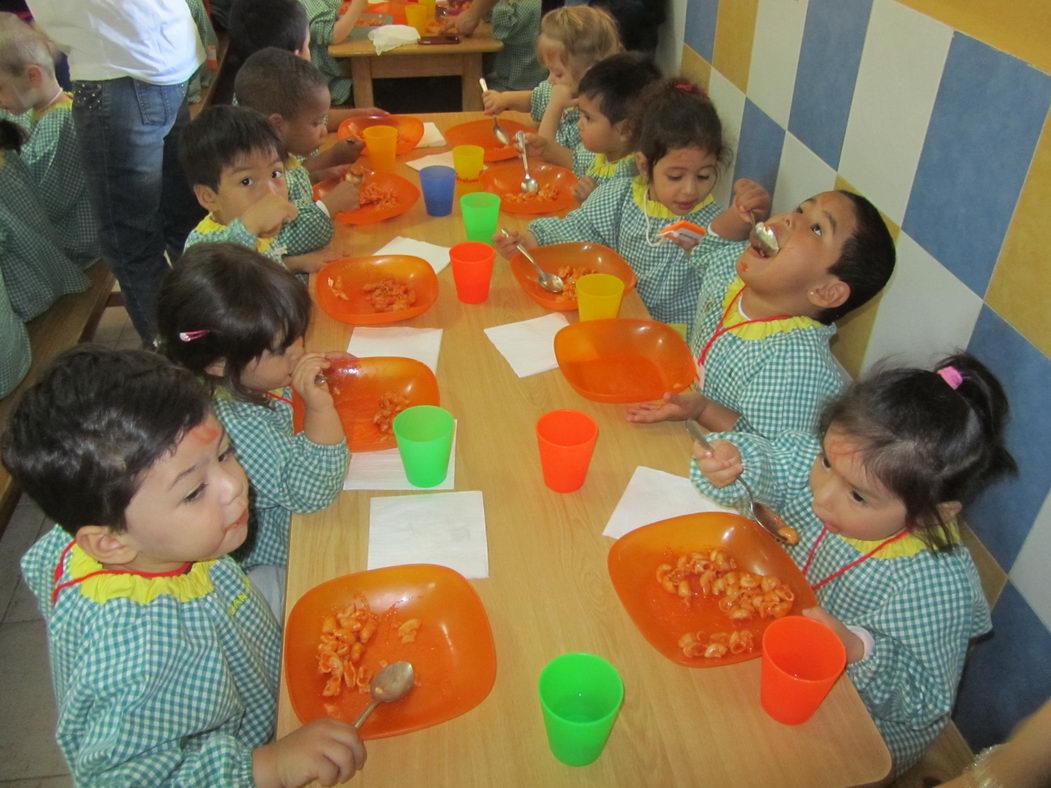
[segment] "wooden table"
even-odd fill
[[[480,111],[482,107],[479,79],[484,75],[482,61],[484,54],[498,51],[503,48],[502,42],[492,38],[489,24],[481,24],[471,37],[461,37],[460,43],[449,45],[404,45],[377,56],[373,43],[366,39],[349,40],[329,47],[329,53],[334,57],[348,59],[348,74],[352,80],[355,106],[362,107],[375,105],[372,79],[432,76],[462,76],[462,109],[466,111]]]
[[[597,403],[576,395],[558,370],[519,379],[483,332],[483,328],[545,314],[520,289],[503,260],[497,260],[489,300],[477,306],[458,302],[449,267],[439,276],[440,294],[435,306],[408,324],[444,329],[438,372],[442,402],[459,420],[456,456],[456,490],[483,490],[491,577],[473,582],[487,610],[496,643],[498,665],[495,686],[484,702],[459,718],[411,734],[369,742],[369,763],[353,784],[360,786],[690,786],[844,786],[878,782],[890,771],[890,756],[852,684],[844,676],[810,722],[794,727],[773,722],[761,709],[758,697],[759,659],[717,669],[688,669],[666,660],[641,636],[618,601],[605,567],[611,540],[600,534],[636,466],[645,465],[681,475],[686,472],[691,442],[680,424],[632,425],[624,420],[624,407]],[[610,659],[625,681],[625,702],[602,757],[586,768],[561,765],[549,752],[535,686],[542,667],[556,655],[573,651],[591,652]],[[328,510],[292,520],[286,611],[309,589],[328,579],[366,568],[370,497],[414,493],[344,492]],[[547,410],[566,407],[582,410],[598,421],[600,434],[586,483],[579,492],[558,495],[543,486],[533,424]],[[349,244],[356,253],[371,253],[397,234],[449,245],[464,239],[459,211],[444,219],[427,218],[421,200],[406,216],[353,230]],[[310,349],[344,349],[352,329],[318,312],[306,340]],[[299,726],[282,683],[278,723],[280,736]],[[647,316],[635,292],[625,295],[621,316]],[[429,116],[442,128],[478,117],[478,113]],[[515,228],[527,223],[505,214],[500,221]],[[415,171],[399,163],[400,171],[415,179]]]

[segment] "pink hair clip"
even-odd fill
[[[955,391],[963,381],[963,376],[954,366],[947,366],[937,370],[937,374]]]
[[[178,335],[179,340],[183,342],[191,342],[202,338],[206,336],[210,333],[210,330],[195,330],[197,331],[179,332]]]

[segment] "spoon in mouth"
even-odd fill
[[[750,232],[750,240],[754,242],[767,257],[776,255],[779,250],[779,244],[773,231],[763,222],[755,220],[754,213],[750,214],[753,221],[753,226]]]

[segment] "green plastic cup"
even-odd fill
[[[555,757],[567,765],[580,766],[590,764],[599,757],[609,736],[624,695],[623,683],[616,669],[607,661],[595,655],[584,653],[569,653],[552,660],[540,674],[538,690],[550,747]]]
[[[437,486],[446,479],[454,429],[453,415],[439,406],[421,405],[405,409],[395,417],[392,424],[399,451],[409,482],[417,487],[425,488]]]
[[[500,207],[500,199],[499,195],[487,192],[476,192],[463,195],[460,199],[460,204],[467,236],[467,240],[491,244],[497,227]]]

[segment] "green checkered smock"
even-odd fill
[[[591,194],[583,205],[563,218],[550,217],[534,220],[528,227],[541,245],[575,241],[590,241],[603,244],[618,251],[635,271],[639,295],[654,319],[671,323],[688,323],[695,311],[701,283],[698,270],[681,247],[656,235],[660,229],[679,220],[687,220],[705,227],[718,214],[718,206],[709,196],[684,217],[672,214],[665,206],[648,198],[645,180],[640,176],[632,179],[616,178],[603,183]]]
[[[138,786],[252,786],[252,750],[270,741],[274,733],[280,661],[280,636],[272,612],[237,564],[230,557],[194,564],[183,575],[150,578],[130,573],[84,576],[103,567],[76,547],[62,557],[72,538],[57,525],[31,548],[22,559],[22,573],[37,598],[47,626],[49,653],[58,712],[56,738],[77,785]],[[52,601],[57,586],[78,578],[84,579],[60,590]],[[56,584],[54,572],[61,565]]]
[[[548,70],[539,63],[536,53],[536,44],[542,12],[541,0],[502,0],[492,8],[490,20],[493,38],[503,43],[503,50],[484,57],[484,67],[490,89],[501,91],[531,90],[546,78]]]
[[[62,248],[73,261],[85,266],[99,256],[97,224],[89,197],[72,115],[72,97],[66,93],[62,98],[41,113],[32,113],[30,138],[20,152],[27,165],[32,182]]]
[[[237,456],[252,486],[251,511],[249,538],[235,555],[246,570],[261,565],[287,565],[290,520],[293,513],[306,513],[324,509],[332,503],[341,491],[350,455],[345,441],[331,445],[315,444],[302,432],[293,434],[292,408],[288,403],[275,399],[265,406],[237,399],[224,392],[219,392],[214,399],[216,413],[229,434]],[[291,389],[286,388],[281,396],[291,400]]]
[[[228,225],[222,225],[209,214],[188,234],[184,250],[197,243],[208,242],[215,243],[230,242],[251,248],[268,258],[283,265],[285,247],[272,238],[260,238],[252,234],[238,218]]]
[[[830,351],[829,343],[837,328],[805,317],[794,317],[788,319],[748,325],[722,334],[712,344],[704,366],[703,395],[742,415],[734,430],[772,436],[786,429],[815,430],[823,406],[846,386],[847,377]],[[702,284],[688,338],[695,359],[699,359],[704,346],[719,328],[727,307],[744,285],[736,273],[736,262],[747,242],[729,241],[707,233],[693,252],[692,258],[701,268]],[[734,308],[727,316],[726,325],[733,325],[747,319]]]
[[[581,142],[581,137],[578,125],[579,111],[575,107],[563,110],[555,137],[555,142],[573,151]],[[530,114],[534,122],[539,126],[551,97],[552,84],[545,80],[537,85],[532,91],[530,98]]]
[[[326,210],[317,204],[313,197],[313,187],[308,170],[302,164],[300,157],[290,157],[286,164],[285,176],[288,187],[289,200],[296,205],[298,212],[296,218],[284,224],[277,238],[277,242],[285,246],[287,255],[298,255],[314,251],[325,246],[332,240],[334,233],[333,222]]]
[[[312,62],[328,80],[332,106],[347,104],[351,97],[351,80],[347,77],[339,60],[329,55],[328,48],[332,41],[333,29],[338,18],[342,0],[298,0],[306,11],[311,39],[310,46]]]
[[[205,8],[203,0],[186,0],[186,2],[203,45],[217,54],[218,40],[212,21]],[[202,64],[190,79],[187,88],[187,102],[193,104],[202,101],[204,91],[212,82],[215,76],[206,63]]]
[[[900,773],[914,764],[946,724],[950,714],[970,640],[991,630],[990,614],[974,564],[966,547],[959,543],[950,551],[934,554],[918,538],[908,535],[816,590],[820,605],[847,625],[862,627],[872,635],[876,646],[870,655],[846,668],[893,756],[895,773]],[[714,433],[709,437],[731,441],[741,450],[746,481],[759,500],[772,506],[799,532],[800,544],[786,548],[801,569],[824,526],[812,511],[813,496],[807,479],[821,447],[815,434],[789,430],[772,441],[742,433]],[[828,533],[818,547],[807,578],[814,585],[880,544]],[[741,484],[717,490],[710,486],[691,459],[690,478],[701,493],[727,506],[744,506]]]
[[[62,295],[85,291],[89,283],[83,271],[62,250],[44,209],[32,187],[28,168],[19,155],[12,151],[0,151],[0,273],[3,277],[11,306],[18,317],[25,322],[44,312]]]
[[[5,397],[20,383],[28,371],[31,361],[31,347],[25,325],[14,311],[9,299],[2,275],[0,275],[0,336],[3,340],[0,344],[0,397]]]
[[[26,112],[20,115],[15,115],[0,107],[0,120],[7,120],[12,122],[21,127],[28,134],[31,128],[32,123],[31,116],[32,112]]]

